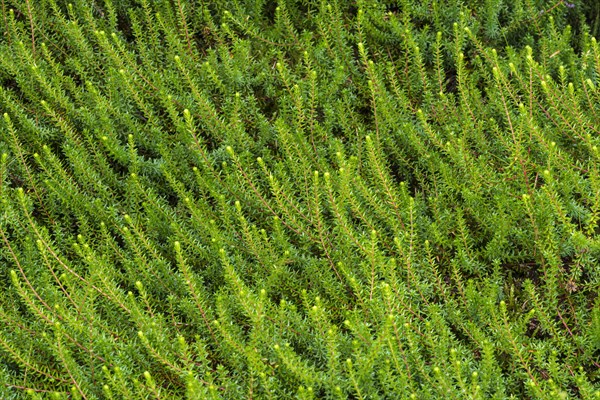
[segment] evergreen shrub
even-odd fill
[[[0,399],[238,399],[410,399],[595,399],[600,397],[600,89],[599,2],[581,0],[355,0],[163,0],[1,0],[0,63]]]

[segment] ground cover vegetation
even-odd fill
[[[592,399],[600,397],[600,177],[599,173],[600,119],[600,47],[594,36],[600,33],[600,5],[594,1],[514,0],[424,1],[195,0],[1,0],[0,55],[0,398],[105,399],[245,398],[434,399]]]

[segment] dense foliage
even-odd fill
[[[0,255],[0,398],[78,399],[263,398],[437,399],[444,398],[592,399],[600,397],[600,75],[600,3],[592,1],[518,0],[355,0],[164,0],[2,0],[0,51]]]

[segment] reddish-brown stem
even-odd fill
[[[31,5],[29,0],[26,0],[26,3],[28,11],[28,16],[30,24],[31,35],[32,47],[32,53],[34,60],[36,56],[35,36],[34,29],[33,15],[32,14]]]

